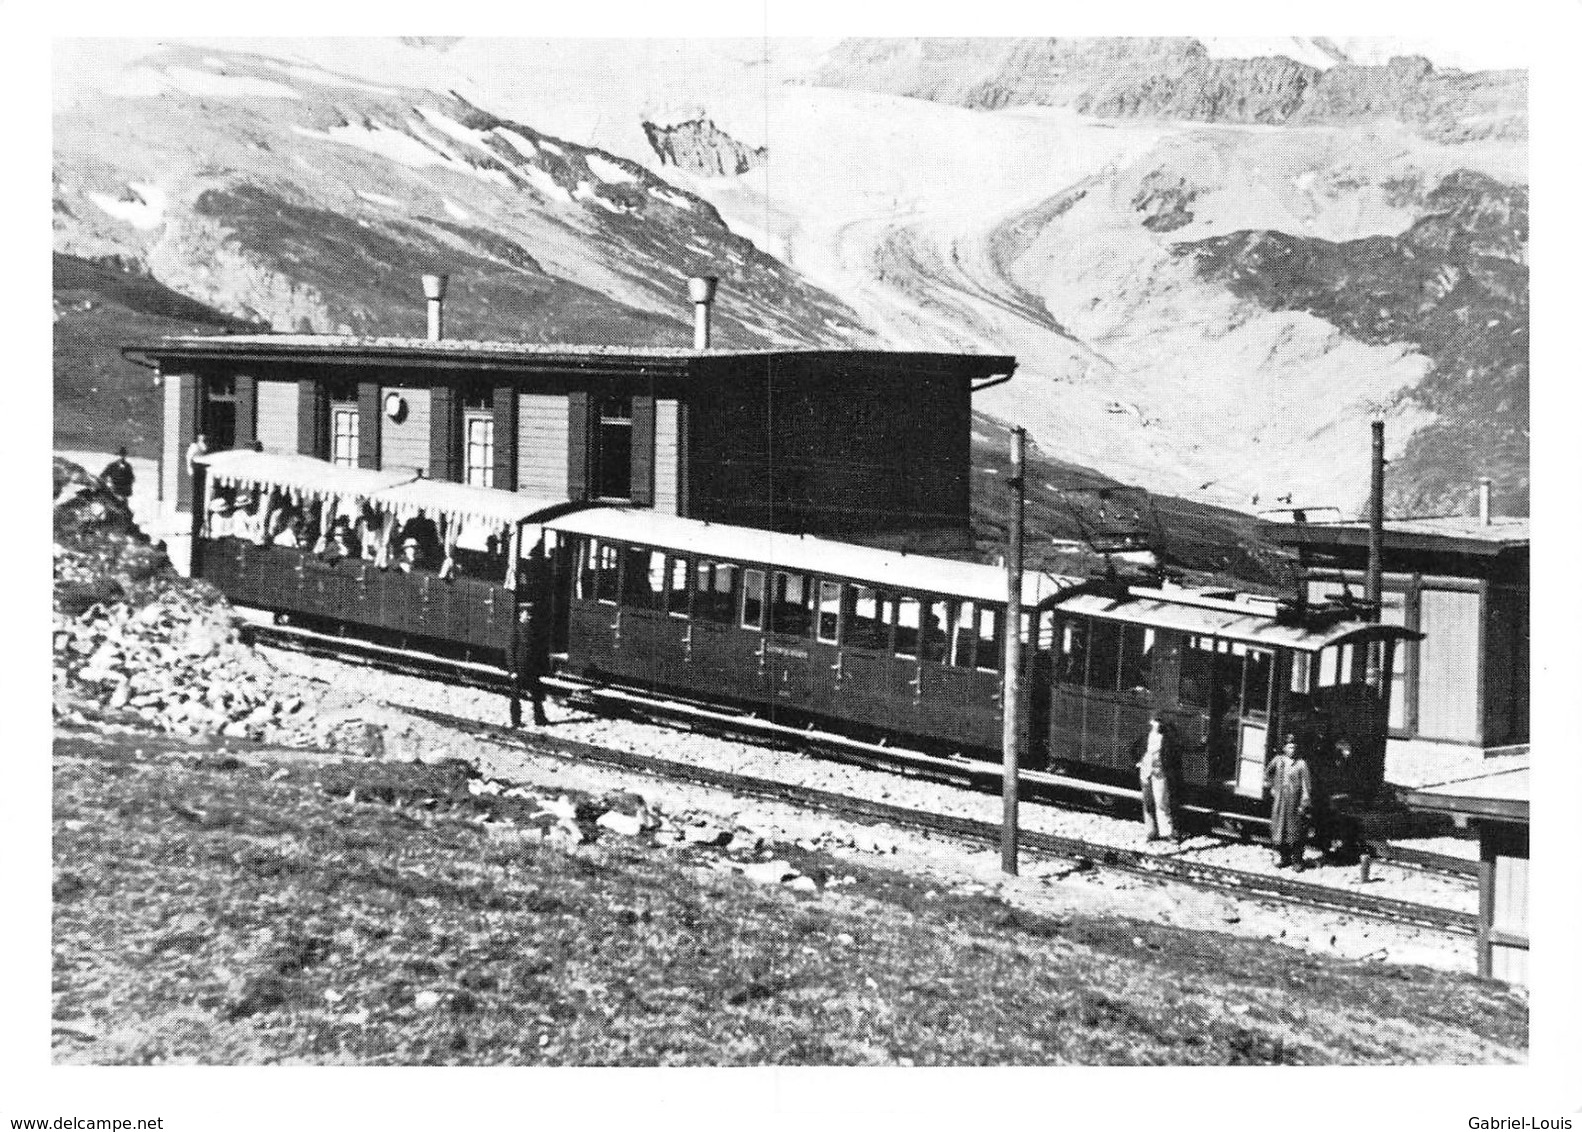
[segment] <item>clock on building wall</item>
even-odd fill
[[[398,392],[389,392],[384,399],[384,411],[387,417],[397,424],[407,416],[407,402]]]

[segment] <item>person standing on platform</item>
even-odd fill
[[[209,450],[205,434],[199,433],[186,451],[185,464],[188,475],[194,475],[196,471],[196,459],[207,454]]]
[[[1180,840],[1175,826],[1171,789],[1168,741],[1158,716],[1152,715],[1149,721],[1149,729],[1143,741],[1143,749],[1138,764],[1144,826],[1148,842],[1165,838]]]
[[[110,491],[124,502],[129,502],[133,489],[135,478],[134,470],[128,460],[128,449],[123,446],[118,451],[118,458],[105,467],[100,478]]]
[[[1277,868],[1293,867],[1297,872],[1305,869],[1304,855],[1313,806],[1313,786],[1311,774],[1303,753],[1292,734],[1287,734],[1281,752],[1271,759],[1265,770],[1265,788],[1271,799],[1270,832]]]

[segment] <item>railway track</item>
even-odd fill
[[[507,728],[448,713],[400,705],[402,710],[437,724],[533,754],[605,766],[727,791],[735,795],[780,802],[837,816],[945,837],[976,845],[997,845],[1001,831],[997,824],[892,805],[863,798]],[[1460,935],[1476,935],[1476,917],[1469,913],[1175,857],[1024,829],[1019,838],[1027,851],[1193,886]],[[246,632],[255,642],[425,678],[437,678],[495,692],[509,692],[508,675],[489,666],[392,650],[347,638],[331,638],[273,626],[253,625]],[[838,757],[895,772],[897,756],[905,770],[928,777],[964,779],[987,773],[998,779],[998,771],[872,746],[870,755],[860,751],[841,751]],[[557,679],[554,687],[569,698],[629,709],[643,706],[642,697]],[[723,731],[748,730],[762,721],[678,705],[690,716]]]

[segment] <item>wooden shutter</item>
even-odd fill
[[[381,387],[377,381],[363,381],[358,384],[358,467],[377,470],[381,467],[380,437],[382,413]]]
[[[298,414],[298,450],[300,454],[324,459],[328,458],[328,432],[327,391],[317,379],[299,379]]]
[[[631,473],[630,497],[633,504],[639,506],[652,506],[654,501],[655,409],[655,399],[651,396],[634,396],[632,400]]]
[[[514,386],[504,383],[495,385],[492,391],[494,459],[493,486],[505,490],[517,490],[518,399]]]
[[[435,386],[430,392],[430,474],[433,479],[459,482],[463,477],[457,473],[463,461],[458,459],[458,449],[460,444],[456,389],[446,386]]]
[[[176,492],[177,509],[187,510],[192,508],[193,494],[193,479],[186,466],[186,451],[196,437],[198,414],[198,397],[200,393],[200,384],[193,374],[172,374],[165,379],[176,387],[178,429],[175,456],[177,461]]]
[[[586,389],[569,392],[567,399],[568,424],[567,453],[567,492],[569,500],[578,501],[589,499],[589,457],[591,430],[590,397]]]
[[[257,403],[257,382],[253,376],[238,374],[235,379],[236,404],[235,427],[235,448],[240,450],[251,449],[256,437]]]

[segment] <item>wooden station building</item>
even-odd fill
[[[1383,533],[1381,621],[1424,633],[1424,639],[1402,646],[1395,665],[1390,724],[1391,736],[1491,748],[1523,744],[1529,740],[1530,608],[1529,519],[1489,516],[1486,494],[1478,515],[1386,520]],[[1346,590],[1358,597],[1364,592],[1369,538],[1367,522],[1295,522],[1270,524],[1271,538],[1298,551],[1309,598],[1317,601]]]
[[[1016,366],[1011,357],[887,351],[709,348],[707,322],[713,287],[692,281],[699,322],[692,347],[545,345],[444,339],[432,291],[429,338],[372,338],[287,334],[172,337],[124,348],[128,355],[151,360],[165,379],[164,496],[183,512],[192,507],[192,480],[185,454],[199,433],[211,451],[258,446],[264,451],[305,454],[348,467],[414,470],[429,478],[571,501],[617,501],[685,517],[930,552],[970,549],[970,431],[972,390],[1007,379]]]

